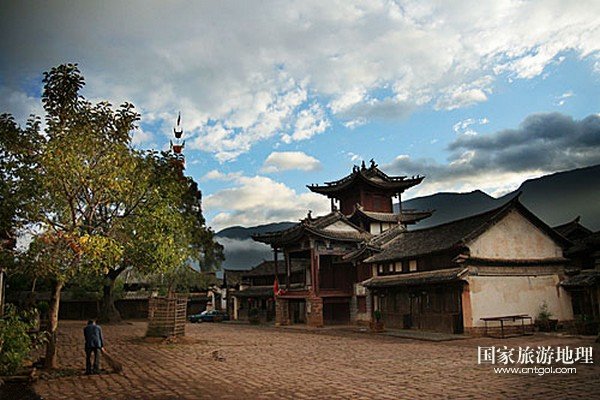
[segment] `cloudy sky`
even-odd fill
[[[4,1],[0,3],[0,112],[11,112],[22,122],[29,113],[41,114],[40,94],[42,72],[60,63],[77,62],[86,78],[85,96],[93,100],[131,101],[142,114],[142,122],[132,139],[139,148],[166,149],[179,110],[185,130],[187,173],[201,183],[208,222],[217,230],[230,225],[250,225],[283,220],[298,220],[310,209],[317,213],[328,211],[328,200],[308,191],[304,185],[336,179],[349,173],[353,165],[374,158],[388,174],[427,175],[423,184],[405,193],[406,198],[442,191],[468,191],[479,188],[494,196],[516,188],[523,180],[552,172],[600,163],[600,1],[373,1],[161,1],[114,1]]]

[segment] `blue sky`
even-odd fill
[[[304,185],[337,179],[350,172],[352,165],[374,158],[383,170],[391,174],[427,176],[423,184],[405,193],[406,198],[442,191],[467,191],[481,189],[494,196],[516,188],[523,180],[553,172],[600,163],[600,3],[596,1],[497,1],[485,4],[476,1],[448,2],[384,1],[220,2],[146,1],[79,3],[3,2],[0,6],[0,110],[13,113],[22,122],[29,113],[43,114],[39,100],[42,72],[59,63],[78,62],[86,80],[85,94],[89,99],[134,103],[143,116],[139,130],[132,136],[137,147],[163,149],[167,146],[177,114],[181,110],[186,142],[187,173],[199,182],[204,195],[204,208],[209,224],[217,230],[230,225],[250,225],[302,218],[309,208],[316,213],[327,212],[329,201],[309,192]]]

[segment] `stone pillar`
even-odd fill
[[[275,326],[281,326],[290,325],[291,321],[289,313],[289,301],[286,299],[282,299],[278,297],[275,304]]]
[[[461,296],[461,300],[463,327],[465,333],[469,333],[473,330],[474,324],[472,313],[471,301],[470,290],[470,286],[468,283],[463,285],[462,290]]]
[[[351,323],[357,323],[358,306],[358,302],[356,294],[352,294],[354,295],[351,297],[350,306],[350,319]]]
[[[366,289],[366,304],[367,320],[370,322],[372,320],[373,310],[373,306],[372,302],[373,298],[371,291],[368,289]]]
[[[313,295],[306,299],[307,309],[307,325],[314,327],[323,327],[324,323],[323,316],[323,298]]]

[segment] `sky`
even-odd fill
[[[109,100],[113,105],[131,101],[143,117],[132,139],[137,148],[166,150],[179,111],[184,129],[186,172],[200,183],[207,222],[216,231],[231,225],[251,226],[278,221],[296,221],[312,210],[314,215],[330,211],[327,198],[310,192],[305,185],[339,179],[351,172],[352,166],[373,158],[388,175],[426,175],[422,184],[403,193],[403,199],[445,191],[465,192],[480,189],[495,197],[515,189],[525,180],[551,173],[600,163],[600,1],[592,1],[348,1],[101,1],[5,1],[0,1],[0,112],[10,112],[23,124],[30,113],[43,115],[40,99],[42,72],[62,63],[77,62],[87,82],[82,94],[92,101]]]

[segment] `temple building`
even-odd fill
[[[274,263],[283,262],[286,267],[286,277],[276,298],[276,324],[306,323],[312,326],[321,326],[328,324],[356,322],[369,319],[369,297],[360,282],[372,277],[370,267],[345,256],[355,252],[375,237],[391,230],[406,230],[406,226],[429,216],[431,212],[402,211],[394,212],[393,197],[400,199],[401,193],[421,182],[424,177],[387,176],[372,160],[370,166],[355,166],[349,175],[339,180],[321,185],[307,186],[311,191],[325,195],[331,199],[331,212],[324,216],[314,217],[309,213],[300,223],[286,230],[253,236],[254,240],[268,244],[274,249]],[[290,283],[291,265],[298,260],[305,260],[304,280],[301,285],[292,287]],[[278,253],[282,253],[282,260],[278,261]]]
[[[397,225],[413,224],[432,215],[430,211],[399,210],[396,214],[393,209],[393,199],[397,198],[399,207],[401,207],[401,193],[408,189],[421,183],[424,177],[419,176],[408,178],[404,176],[391,177],[380,170],[372,159],[368,169],[363,160],[362,167],[354,166],[351,174],[337,181],[327,182],[323,185],[312,185],[306,186],[312,191],[326,196],[331,199],[331,212],[339,210],[355,225],[374,235],[378,234]]]
[[[342,323],[371,322],[376,310],[388,328],[426,330],[450,333],[484,334],[489,324],[530,326],[543,308],[561,323],[573,322],[575,305],[570,296],[575,296],[582,309],[575,312],[594,314],[597,309],[597,267],[597,248],[589,245],[595,237],[590,231],[573,223],[552,229],[520,203],[518,196],[492,210],[436,226],[420,229],[411,226],[431,215],[433,211],[402,210],[400,194],[422,182],[423,177],[387,176],[372,160],[370,165],[355,166],[349,175],[339,180],[307,187],[331,199],[331,213],[314,218],[310,213],[296,225],[286,230],[253,236],[255,240],[268,244],[273,248],[275,271],[281,262],[286,272],[275,298],[275,324],[305,323],[314,326]],[[581,254],[581,273],[569,276],[570,260],[564,256],[567,248],[571,257]],[[303,266],[298,279],[290,282],[294,264]],[[576,246],[566,237],[583,240]],[[392,201],[398,200],[397,209]]]

